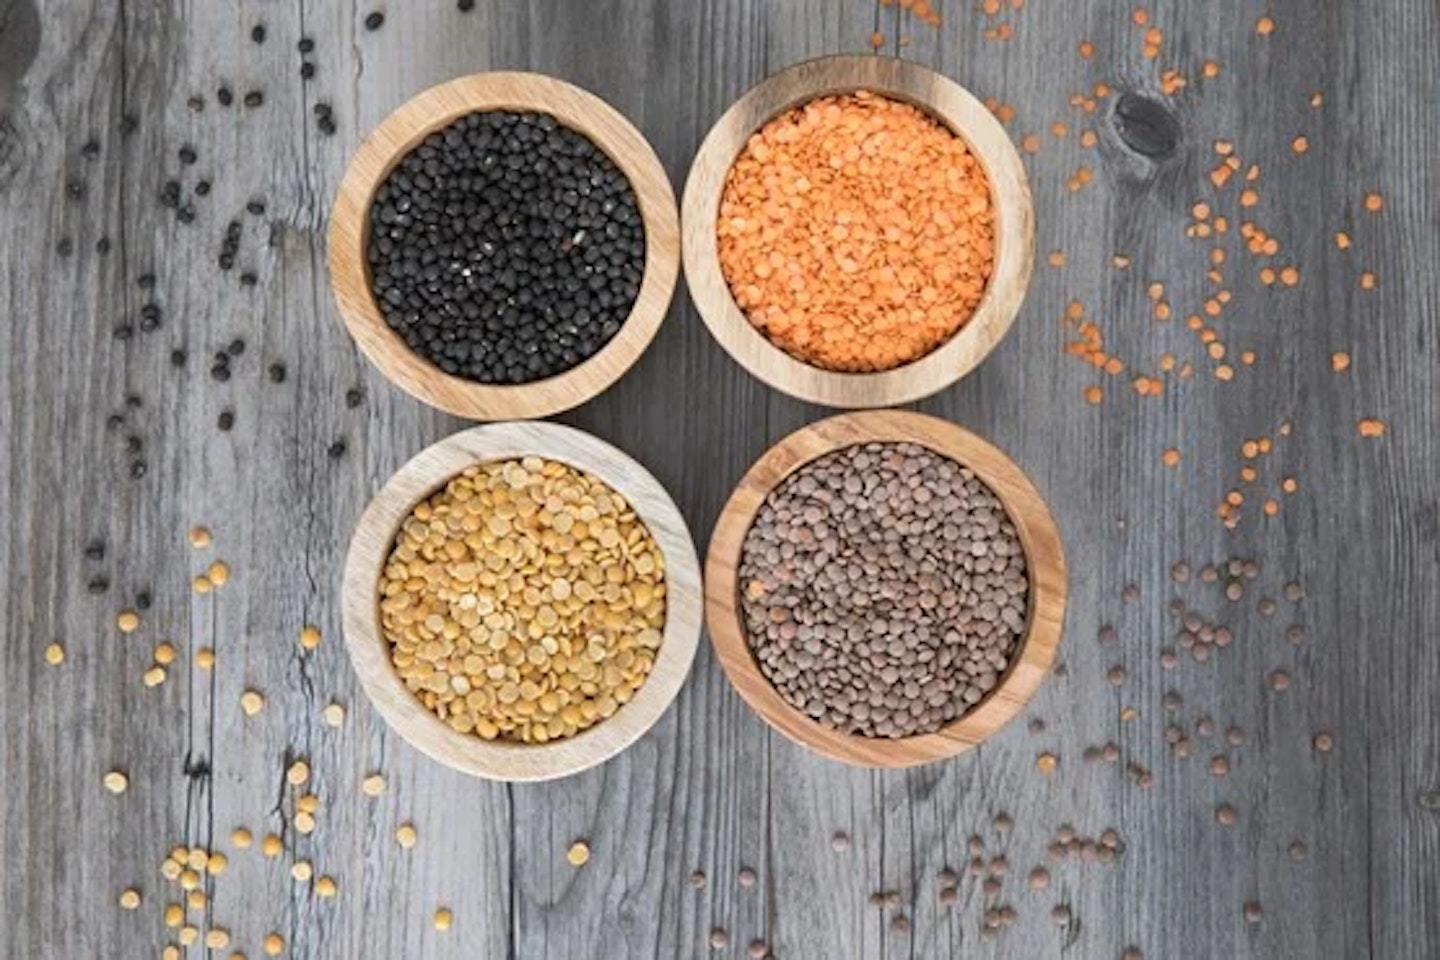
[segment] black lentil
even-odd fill
[[[188,357],[187,352],[181,348],[176,348],[171,350],[170,359],[172,366],[178,367],[182,367],[186,364]]]
[[[300,75],[303,80],[311,80],[315,75],[316,69],[314,64],[310,62],[305,62],[301,64]]]
[[[266,206],[263,200],[253,199],[246,203],[246,211],[252,215],[257,216],[263,216],[266,211]]]
[[[235,414],[229,410],[224,410],[219,415],[217,421],[217,426],[220,431],[227,432],[233,428],[235,420]]]
[[[131,463],[130,468],[130,474],[132,478],[137,479],[143,478],[147,471],[147,464],[142,460],[136,460]]]
[[[243,102],[245,107],[252,108],[256,108],[262,106],[265,98],[262,91],[250,91],[245,94]]]
[[[308,37],[302,37],[298,42],[297,46],[298,50],[301,54],[307,54],[311,52],[315,49],[315,43],[313,39]]]
[[[357,408],[363,404],[365,395],[362,387],[352,387],[345,392],[345,404],[347,408],[353,409]]]
[[[153,600],[152,594],[147,590],[142,590],[137,593],[134,603],[136,609],[142,611],[146,611],[152,606]]]
[[[284,363],[276,362],[270,365],[268,369],[268,376],[272,383],[284,383],[287,377],[287,369]]]
[[[193,112],[202,112],[204,108],[205,104],[204,98],[198,95],[193,95],[187,99],[187,107]]]
[[[67,181],[66,192],[68,198],[73,201],[80,201],[85,195],[85,188],[83,182],[76,180]]]
[[[86,142],[81,149],[82,156],[88,159],[95,159],[101,154],[101,147],[98,141],[92,139]]]
[[[198,154],[192,146],[186,145],[180,148],[177,154],[178,158],[183,165],[192,165],[198,161]]]
[[[327,450],[327,456],[333,460],[337,460],[343,457],[347,450],[347,445],[345,440],[342,438],[331,443]]]
[[[221,86],[217,91],[216,98],[222,107],[229,107],[233,102],[233,94],[228,87]]]
[[[240,274],[239,281],[242,286],[252,287],[258,284],[258,277],[254,272],[247,271]]]
[[[178,221],[183,224],[188,224],[194,221],[196,214],[193,205],[186,204],[177,211],[176,216]]]
[[[156,284],[156,278],[155,274],[147,272],[140,275],[136,278],[136,283],[139,288],[143,290],[153,289]]]
[[[73,253],[74,249],[73,239],[67,237],[63,237],[56,243],[56,253],[61,257],[68,257]]]
[[[364,21],[364,25],[367,30],[372,32],[377,30],[385,23],[385,16],[383,12],[379,11],[374,11],[367,15]]]
[[[475,0],[457,0],[457,8],[460,12],[465,13],[471,12],[475,7]]]
[[[96,241],[95,248],[96,253],[101,256],[106,256],[111,252],[112,246],[112,242],[108,236],[102,236]]]
[[[90,579],[87,584],[87,591],[92,594],[103,594],[109,589],[109,579],[101,574]]]
[[[133,327],[127,322],[122,321],[114,326],[112,330],[112,334],[115,339],[123,341],[130,339],[133,334]]]
[[[235,338],[229,344],[226,349],[226,353],[231,357],[240,357],[245,351],[246,347],[246,343],[243,338]]]
[[[104,540],[96,539],[87,543],[84,549],[84,556],[87,560],[98,561],[105,559],[106,547]]]
[[[378,192],[370,212],[372,234],[368,254],[376,299],[390,326],[416,351],[446,372],[484,383],[523,383],[555,375],[593,355],[620,330],[638,294],[645,254],[643,225],[632,187],[611,160],[588,139],[544,114],[496,111],[473,114],[434,134],[403,159]]]
[[[131,114],[127,114],[122,117],[119,127],[120,133],[124,136],[129,136],[135,133],[139,127],[139,122],[138,118]]]
[[[114,431],[124,424],[125,420],[123,414],[115,413],[108,416],[105,423],[107,431]]]
[[[264,44],[267,34],[264,24],[257,24],[252,28],[251,35],[252,41],[257,44]]]
[[[203,197],[208,195],[211,189],[211,185],[209,181],[205,180],[201,180],[195,185],[194,192],[199,196]]]
[[[126,451],[130,453],[139,453],[143,448],[143,439],[136,435],[131,435],[126,438],[125,445]]]

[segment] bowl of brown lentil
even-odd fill
[[[705,572],[706,622],[719,661],[736,690],[766,723],[794,741],[831,759],[871,767],[903,767],[953,757],[986,739],[1024,708],[1049,670],[1061,639],[1067,590],[1062,540],[1042,497],[1021,470],[997,448],[953,423],[904,411],[872,411],[835,416],[800,429],[771,448],[745,475],[722,511],[710,543]]]
[[[462,77],[427,89],[391,113],[362,143],[349,166],[332,208],[327,248],[331,283],[346,328],[367,357],[390,381],[429,405],[475,420],[541,418],[583,403],[614,383],[639,359],[664,320],[679,272],[678,212],[670,181],[656,153],[635,126],[603,99],[559,79],[525,72],[491,72]]]
[[[1023,164],[1004,130],[978,99],[953,81],[910,61],[881,56],[832,56],[801,63],[760,82],[730,107],[710,130],[690,170],[682,201],[683,254],[688,288],[709,331],[730,355],[759,380],[795,397],[836,408],[884,407],[910,402],[951,386],[986,358],[1009,330],[1028,288],[1033,256],[1033,208]]]
[[[685,522],[663,487],[638,463],[594,436],[555,423],[488,424],[454,434],[419,453],[391,478],[369,504],[352,539],[344,573],[344,623],[348,652],[370,700],[389,724],[420,750],[456,769],[495,780],[530,781],[566,776],[607,760],[645,733],[673,701],[688,674],[698,642],[702,613],[699,565]]]

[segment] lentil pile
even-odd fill
[[[914,443],[860,444],[822,456],[789,475],[767,498],[744,540],[739,575],[741,605],[749,645],[762,672],[786,701],[820,723],[851,735],[894,738],[933,732],[981,701],[1006,671],[1026,625],[1029,584],[1024,553],[1015,527],[996,495],[970,469]]]
[[[542,743],[573,735],[613,715],[645,683],[662,640],[666,601],[663,555],[626,499],[595,477],[558,462],[528,457],[472,466],[418,505],[403,523],[379,581],[382,626],[394,664],[409,689],[455,730],[487,739]]]
[[[378,191],[369,213],[371,233],[367,251],[373,293],[387,322],[412,349],[448,373],[483,383],[523,383],[554,376],[592,356],[614,337],[630,313],[642,281],[645,257],[644,228],[633,187],[608,156],[587,138],[544,114],[496,111],[471,114],[430,136],[401,161]]]
[[[981,299],[994,262],[994,211],[987,177],[960,137],[912,105],[864,92],[819,98],[775,118],[754,135],[727,174],[717,225],[720,266],[737,304],[753,324],[777,346],[803,362],[829,370],[859,372],[888,370],[919,359],[944,343],[966,323]]]

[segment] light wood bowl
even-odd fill
[[[875,55],[823,57],[791,67],[754,86],[728,109],[707,135],[691,168],[684,192],[682,210],[684,264],[689,291],[712,335],[735,360],[763,382],[794,397],[831,407],[854,408],[893,406],[917,400],[950,386],[979,364],[1008,332],[1024,298],[1031,275],[1034,239],[1033,208],[1024,166],[1003,127],[971,93],[947,78],[910,61]],[[832,372],[795,359],[757,330],[735,303],[718,261],[716,224],[726,176],[750,137],[775,116],[818,97],[863,89],[911,103],[945,124],[964,140],[987,174],[996,211],[995,265],[985,292],[971,317],[948,341],[920,359],[887,371],[871,373]]]
[[[332,287],[347,328],[367,357],[393,382],[419,400],[461,417],[480,420],[530,419],[547,416],[581,404],[608,388],[640,357],[656,333],[668,309],[679,271],[678,215],[673,190],[657,155],[637,129],[620,113],[595,95],[558,79],[523,72],[492,72],[463,77],[425,90],[389,115],[362,143],[341,184],[331,215],[328,257]],[[564,125],[584,135],[608,155],[629,180],[636,195],[645,230],[646,258],[641,287],[628,319],[604,347],[582,363],[553,377],[517,385],[482,384],[446,373],[415,352],[387,324],[372,294],[367,252],[371,201],[394,167],[426,137],[466,115],[487,110],[531,111],[550,114]]]
[[[1045,502],[1022,471],[999,449],[959,426],[937,418],[901,411],[875,411],[840,415],[807,426],[780,441],[750,468],[724,507],[711,540],[706,565],[706,622],[717,656],[733,686],[766,723],[794,741],[831,759],[868,767],[905,767],[955,756],[985,740],[1023,709],[1039,686],[1053,662],[1061,637],[1068,588],[1062,542]],[[1017,528],[1026,558],[1030,582],[1027,626],[1009,668],[993,690],[965,714],[934,732],[898,739],[874,738],[847,734],[821,724],[786,702],[761,672],[750,649],[738,603],[737,574],[744,540],[765,498],[786,477],[806,463],[832,451],[872,441],[916,443],[972,469],[998,496]]]
[[[535,781],[565,776],[603,762],[636,740],[657,721],[678,693],[690,669],[698,643],[703,613],[699,564],[687,526],[667,492],[645,468],[614,447],[586,433],[556,423],[495,423],[456,433],[417,454],[390,479],[369,504],[352,539],[344,571],[343,618],[348,652],[366,693],[386,721],[417,749],[456,769],[492,780]],[[401,524],[419,502],[471,465],[531,455],[552,459],[589,472],[626,497],[653,536],[664,557],[667,604],[663,638],[651,673],[630,701],[609,718],[569,738],[540,745],[488,740],[453,730],[406,688],[392,664],[389,644],[381,628],[376,585]]]

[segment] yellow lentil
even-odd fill
[[[193,925],[188,924],[181,927],[177,937],[182,946],[191,946],[198,942],[200,937],[200,932],[198,928]]]
[[[303,760],[297,760],[287,769],[286,776],[287,782],[293,786],[300,786],[306,783],[310,776],[310,769],[307,762]]]
[[[127,634],[134,632],[141,625],[141,619],[138,613],[132,610],[127,609],[119,612],[116,618],[116,625],[120,632]]]
[[[200,889],[189,891],[186,898],[186,904],[189,909],[194,910],[198,910],[203,909],[208,899],[204,891]]]
[[[443,490],[417,505],[401,527],[378,584],[382,625],[396,669],[410,691],[454,729],[490,740],[545,742],[570,736],[607,718],[632,698],[652,669],[666,618],[664,559],[648,530],[625,499],[598,479],[561,463],[530,457],[473,466],[451,480]]]
[[[136,890],[132,888],[128,888],[121,892],[119,900],[119,904],[122,909],[129,910],[136,910],[141,904],[142,899],[140,893]]]
[[[150,687],[154,687],[164,683],[167,678],[167,673],[163,666],[157,665],[153,665],[142,675],[142,679],[145,686]]]
[[[240,697],[240,704],[244,713],[248,716],[255,716],[263,709],[265,702],[263,695],[253,690],[245,690]]]
[[[155,648],[153,654],[153,658],[157,664],[168,665],[174,661],[176,654],[174,647],[170,643],[161,641]]]
[[[566,857],[568,862],[573,866],[578,868],[586,864],[590,858],[590,849],[587,843],[582,840],[577,840],[569,847]]]
[[[122,772],[118,770],[112,770],[104,775],[102,782],[106,790],[117,795],[124,793],[128,787],[128,777]]]
[[[297,813],[294,819],[294,825],[297,832],[303,835],[307,835],[313,832],[316,824],[313,815],[304,811]]]
[[[332,702],[325,707],[322,714],[323,718],[327,725],[337,728],[342,725],[345,717],[345,710],[343,706],[337,702]]]
[[[294,879],[300,882],[306,882],[310,880],[313,875],[313,867],[309,861],[301,859],[295,862],[291,867],[290,873]]]
[[[178,928],[184,923],[184,909],[182,905],[177,903],[168,904],[164,913],[164,921],[166,926],[170,928]]]
[[[317,896],[325,898],[330,898],[336,896],[338,889],[335,879],[327,875],[321,877],[316,881],[314,889]]]
[[[267,935],[263,943],[263,949],[268,956],[278,956],[283,950],[285,946],[285,940],[279,933],[273,932]]]
[[[386,791],[387,785],[386,781],[383,775],[377,773],[366,777],[362,782],[361,787],[362,791],[366,796],[373,797],[377,797],[381,795]]]
[[[190,545],[197,549],[202,549],[208,547],[212,544],[212,535],[207,527],[200,525],[196,525],[191,528],[188,536]]]
[[[207,575],[202,574],[194,577],[191,582],[192,591],[199,595],[204,595],[210,593],[214,585]]]
[[[306,625],[302,629],[299,635],[299,642],[302,648],[308,650],[312,650],[316,648],[320,645],[322,639],[322,635],[319,629],[312,625]]]
[[[215,661],[215,654],[213,649],[209,647],[201,647],[196,651],[194,659],[195,665],[202,670],[209,670],[213,668]]]
[[[415,827],[411,824],[407,822],[400,825],[396,831],[396,838],[397,842],[402,848],[407,849],[413,848],[417,840],[417,832]]]
[[[223,561],[217,560],[208,567],[206,575],[212,584],[216,587],[222,587],[228,582],[230,575],[230,571],[228,565]]]
[[[214,927],[209,930],[205,936],[205,945],[207,949],[214,950],[222,949],[228,945],[230,940],[230,935],[228,931],[222,928]]]
[[[261,849],[264,856],[268,858],[273,858],[279,855],[283,850],[283,843],[280,837],[270,832],[263,838]]]
[[[450,930],[453,923],[453,914],[450,909],[442,907],[436,910],[433,920],[435,929],[442,932]]]
[[[47,663],[53,666],[57,666],[63,663],[65,658],[65,652],[63,646],[59,643],[51,643],[46,648],[44,652],[44,657]]]

